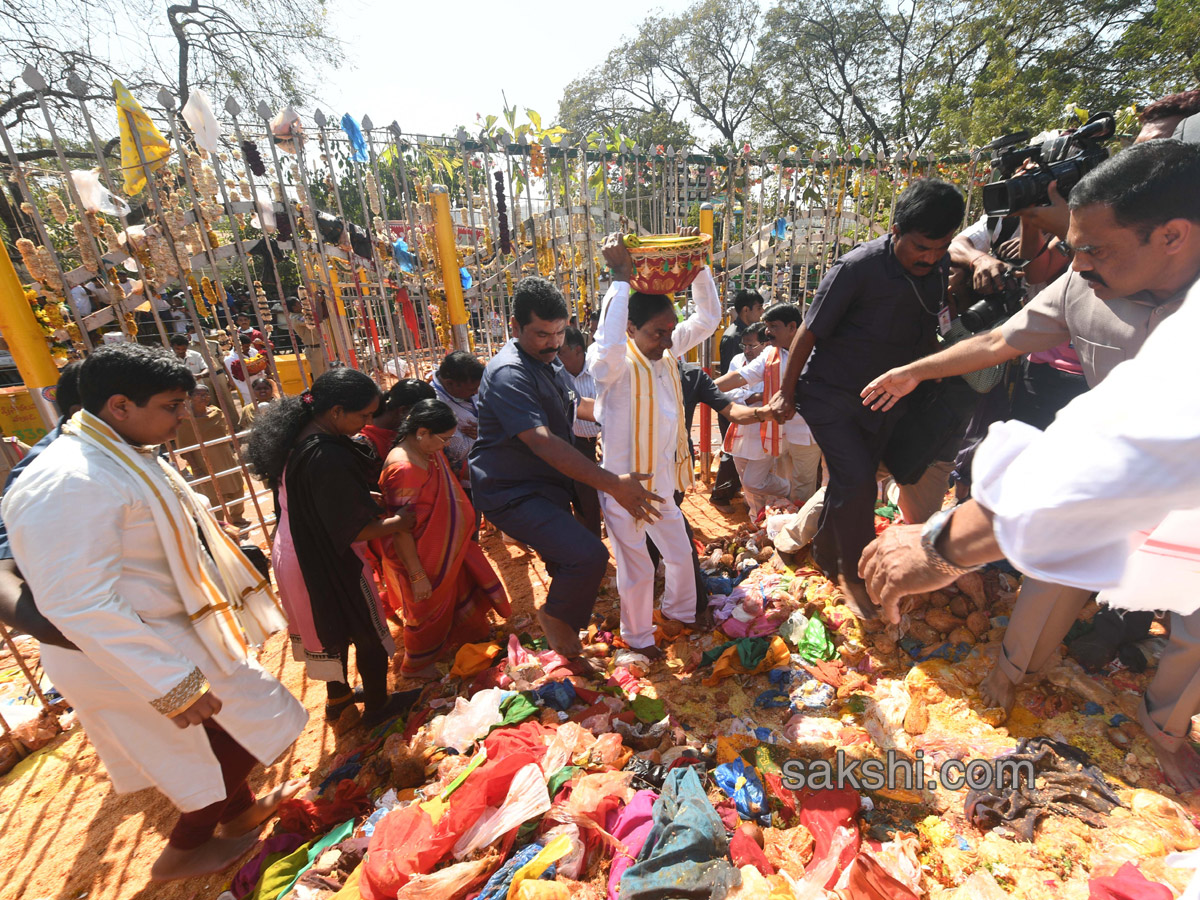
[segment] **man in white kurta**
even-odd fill
[[[157,445],[174,435],[193,379],[184,363],[162,350],[122,343],[97,350],[84,363],[80,376],[84,405],[5,497],[2,506],[15,558],[41,611],[79,650],[42,645],[42,660],[52,681],[74,707],[119,793],[156,786],[185,813],[153,875],[167,879],[220,870],[252,843],[256,833],[213,838],[225,802],[231,785],[217,754],[224,745],[269,765],[290,746],[307,722],[307,713],[279,682],[248,656],[247,648],[283,623],[268,587],[242,566],[244,559],[178,475],[157,460]],[[181,842],[176,833],[199,813],[212,816],[212,827]],[[244,776],[233,784],[245,800]],[[241,812],[256,817],[243,801]]]
[[[676,359],[713,334],[720,321],[720,301],[710,270],[703,267],[693,284],[696,311],[680,324],[670,303],[651,302],[658,313],[637,326],[631,319],[630,280],[633,262],[619,238],[606,241],[604,252],[615,277],[604,299],[595,343],[588,350],[588,367],[600,390],[595,410],[604,435],[602,467],[615,474],[650,474],[649,489],[665,499],[656,506],[661,517],[648,524],[636,520],[608,495],[601,494],[601,503],[613,547],[620,600],[621,636],[628,647],[655,657],[653,611],[655,570],[646,547],[647,534],[661,552],[666,573],[663,615],[687,624],[696,621],[696,588],[690,545],[682,512],[670,496],[691,484],[692,462],[688,454],[684,413]],[[635,385],[635,366],[647,377],[640,392]],[[642,298],[635,296],[633,306],[640,306]]]

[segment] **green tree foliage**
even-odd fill
[[[701,0],[678,16],[652,15],[642,22],[636,36],[612,50],[603,64],[567,86],[558,115],[566,126],[586,132],[603,125],[616,125],[642,147],[660,144],[683,147],[695,144],[691,121],[720,137],[726,146],[748,136],[754,97],[760,86],[752,64],[762,16],[755,0]]]

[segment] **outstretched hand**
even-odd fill
[[[777,421],[781,423],[786,422],[796,415],[795,403],[793,398],[785,397],[782,391],[776,391],[767,404],[766,408],[771,416]]]
[[[918,379],[906,373],[904,366],[889,370],[871,381],[860,393],[863,398],[863,405],[877,411],[886,411],[891,409],[898,400],[912,392],[921,383]]]

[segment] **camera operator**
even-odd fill
[[[1095,386],[1118,364],[1135,355],[1148,335],[1180,306],[1184,294],[1200,275],[1200,242],[1195,224],[1200,221],[1200,147],[1173,140],[1156,140],[1129,148],[1087,174],[1072,190],[1066,247],[1074,253],[1071,269],[1002,326],[876,378],[862,392],[865,406],[885,410],[923,381],[977,370],[1028,353],[1051,349],[1069,338],[1076,347],[1088,385]],[[1019,681],[1046,664],[1089,598],[1089,592],[1026,578],[1010,620],[996,668],[980,688],[990,705],[1011,708]],[[1200,615],[1173,619],[1172,638],[1200,646]],[[1200,659],[1198,652],[1187,657],[1192,663]]]

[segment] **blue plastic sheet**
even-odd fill
[[[728,839],[720,818],[707,798],[695,769],[687,766],[669,771],[661,795],[653,807],[653,825],[636,861],[621,877],[619,895],[622,900],[724,900],[730,890],[741,885],[741,873],[728,860]]]
[[[759,694],[753,703],[756,707],[772,709],[775,708],[785,708],[789,706],[791,702],[790,698],[787,692],[779,689],[773,688]]]
[[[577,701],[577,694],[571,682],[563,680],[549,682],[532,691],[538,703],[559,711],[566,711]]]
[[[728,595],[732,593],[733,589],[733,582],[729,577],[723,576],[715,576],[711,575],[705,577],[706,588],[709,594],[715,594]]]
[[[351,159],[356,162],[363,163],[368,161],[367,145],[359,125],[350,114],[346,113],[342,118],[341,125],[347,135],[354,150]]]
[[[414,272],[414,267],[415,259],[408,250],[408,244],[404,239],[400,238],[395,241],[393,245],[393,254],[396,261],[402,271],[409,273]]]
[[[770,825],[770,814],[766,804],[764,787],[753,767],[747,766],[742,758],[738,757],[733,761],[720,766],[714,771],[714,777],[721,790],[734,801],[740,817],[745,820],[758,822],[763,825]]]

